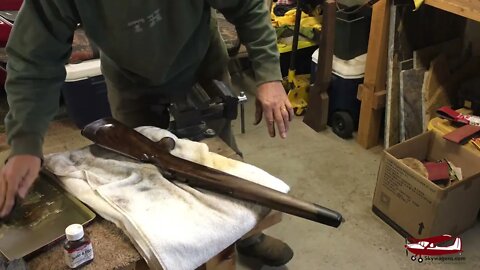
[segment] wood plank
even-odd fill
[[[319,57],[317,67],[316,79],[314,85],[310,91],[307,111],[304,117],[303,122],[317,132],[325,129],[327,124],[328,114],[329,98],[327,93],[330,83],[332,75],[332,68],[335,32],[336,8],[335,0],[326,0],[323,4],[322,9],[324,13],[322,27],[322,32],[319,44]]]
[[[93,244],[95,255],[94,261],[82,269],[103,269],[128,268],[136,265],[142,258],[125,234],[117,227],[112,223],[98,217],[91,225],[84,228]],[[63,250],[63,242],[61,241],[48,247],[45,251],[27,261],[28,269],[61,269],[65,266]]]
[[[249,232],[242,237],[242,239],[248,238],[249,237],[255,234],[261,233],[264,230],[272,226],[281,222],[283,217],[283,213],[276,210],[273,210],[265,217]]]
[[[426,106],[426,110],[427,112],[426,116],[428,116],[428,121],[429,121],[434,118],[435,118],[437,109],[443,106],[451,106],[452,102],[449,99],[447,94],[447,90],[445,86],[441,86],[436,89],[432,91],[432,95],[431,99],[427,101]]]
[[[462,16],[475,21],[480,22],[480,1],[476,0],[425,0],[424,4],[440,9]]]
[[[201,141],[209,146],[209,151],[219,154],[225,157],[237,160],[242,160],[240,156],[222,140],[217,137],[212,137],[214,138],[207,138]]]
[[[388,39],[389,22],[390,12],[390,0],[383,0],[376,3],[373,8],[366,65],[364,81],[362,93],[362,100],[360,112],[359,126],[357,136],[357,141],[362,147],[367,148],[373,147],[379,143],[379,136],[383,109],[377,109],[373,108],[375,91],[384,91],[386,86],[387,47]]]
[[[368,50],[365,68],[364,84],[383,88],[386,80],[386,73],[385,68],[386,64],[387,42],[389,25],[390,5],[391,0],[381,0],[374,5],[372,13],[371,26],[369,38]]]
[[[236,260],[235,245],[231,245],[206,263],[200,268],[197,270],[235,270],[236,268]]]
[[[424,79],[421,92],[422,94],[422,117],[423,121],[422,126],[423,126],[423,130],[428,130],[428,126],[430,118],[429,116],[427,119],[426,108],[426,103],[427,101],[426,96],[427,86],[429,83],[430,79],[432,75],[430,70],[426,70],[426,71],[424,74]]]
[[[436,114],[436,109],[440,106],[447,105],[449,104],[447,95],[444,88],[442,88],[450,78],[451,75],[448,69],[448,63],[445,55],[441,54],[432,61],[429,71],[426,74],[424,80],[424,85],[422,89],[422,109],[424,116],[423,127],[426,128],[429,122]]]
[[[400,98],[401,118],[401,139],[402,141],[413,137],[422,133],[423,129],[422,95],[422,87],[424,80],[425,69],[412,69],[410,70],[405,70],[400,72],[400,92],[401,100]]]

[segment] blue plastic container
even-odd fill
[[[339,136],[343,138],[348,138],[352,136],[352,132],[357,130],[358,126],[361,102],[357,98],[358,87],[363,81],[365,66],[366,55],[362,55],[354,59],[348,60],[343,60],[334,56],[332,67],[332,78],[330,86],[328,90],[329,100],[329,107],[327,124],[332,127],[333,131]],[[311,84],[315,83],[315,77],[317,68],[318,50],[312,55]]]

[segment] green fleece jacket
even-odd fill
[[[131,82],[152,86],[164,85],[173,80],[181,80],[184,73],[191,72],[200,63],[208,48],[210,39],[209,21],[211,8],[217,9],[224,14],[227,19],[235,25],[241,41],[246,45],[253,67],[257,83],[281,80],[276,38],[263,0],[25,0],[17,18],[7,46],[8,57],[6,90],[10,110],[5,119],[8,141],[11,146],[11,155],[32,154],[41,157],[43,140],[48,125],[58,110],[60,91],[66,77],[65,66],[71,52],[71,46],[74,30],[80,25],[102,53],[103,74],[114,83],[118,80],[127,78]]]

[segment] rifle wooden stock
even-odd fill
[[[134,130],[111,118],[104,118],[87,125],[82,131],[82,135],[102,147],[143,162],[150,163],[158,167],[166,178],[183,182],[191,186],[208,190],[235,198],[252,202],[264,206],[330,226],[337,227],[342,223],[343,219],[340,213],[315,204],[296,199],[286,194],[226,173],[221,171],[179,158],[169,153],[175,146],[175,141],[171,138],[167,137],[156,143]]]

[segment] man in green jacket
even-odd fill
[[[195,0],[173,1],[151,0],[25,0],[15,24],[7,46],[8,59],[6,90],[10,110],[5,120],[8,142],[11,147],[11,153],[0,175],[0,217],[4,217],[11,211],[16,196],[24,198],[38,175],[41,166],[43,138],[49,123],[57,111],[61,88],[65,79],[65,64],[70,56],[73,33],[78,26],[82,27],[91,40],[101,51],[102,72],[106,79],[110,104],[113,116],[129,126],[162,125],[160,118],[152,112],[151,108],[161,101],[182,97],[195,82],[215,79],[228,80],[226,69],[228,58],[224,45],[212,20],[211,8],[216,9],[235,25],[241,41],[247,48],[252,64],[257,85],[256,98],[256,123],[260,122],[263,116],[267,122],[269,135],[274,137],[276,132],[285,139],[293,112],[282,84],[275,32],[271,26],[269,14],[262,0]],[[277,240],[263,235],[247,239],[239,245],[245,253],[259,257],[268,264],[277,265],[286,263],[293,255],[289,247]],[[235,148],[235,143],[228,123],[223,123],[223,127],[217,127],[221,138]]]

